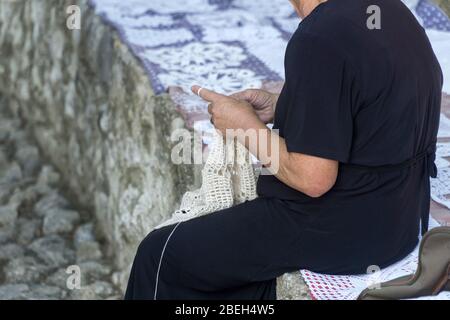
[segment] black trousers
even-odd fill
[[[260,198],[231,208],[151,232],[140,244],[133,264],[125,297],[125,299],[154,300],[165,300],[194,299],[198,300],[215,299],[271,300],[276,300],[276,278],[287,272],[299,270],[301,266],[300,237],[304,217],[297,212],[288,209],[280,202],[273,199]]]

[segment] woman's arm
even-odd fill
[[[314,198],[320,197],[329,191],[335,184],[338,172],[338,161],[325,159],[298,153],[288,152],[285,140],[275,133],[268,129],[255,112],[252,106],[248,102],[239,100],[204,89],[201,90],[201,97],[205,100],[210,102],[208,109],[215,127],[225,135],[233,135],[241,143],[247,147],[250,153],[254,155],[281,181],[292,188]],[[195,94],[199,92],[200,87],[194,86],[192,90]],[[248,138],[253,134],[257,142],[252,144],[255,139]]]
[[[325,159],[298,153],[288,152],[285,140],[262,124],[255,123],[251,125],[249,120],[249,125],[246,130],[238,131],[236,136],[239,142],[243,144],[248,148],[249,152],[256,156],[267,169],[286,185],[311,197],[316,198],[320,197],[327,193],[334,185],[336,181],[338,173],[338,161]],[[258,131],[256,144],[251,142],[246,133],[249,129]]]

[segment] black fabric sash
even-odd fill
[[[431,194],[430,178],[436,178],[438,171],[435,164],[436,156],[436,141],[431,144],[425,150],[414,157],[401,163],[393,165],[375,166],[367,166],[341,163],[340,168],[360,171],[381,172],[397,171],[414,166],[422,161],[427,174],[424,175],[425,179],[424,183],[427,189],[427,193]],[[428,231],[430,204],[427,200],[422,209],[421,220],[421,231],[423,236]]]

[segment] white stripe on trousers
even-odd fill
[[[181,223],[180,221],[174,228],[170,234],[169,235],[166,241],[162,251],[158,267],[156,278],[155,291],[154,296],[154,300],[157,300],[157,294],[159,278],[160,271],[163,258],[167,245],[174,232],[178,227]]]

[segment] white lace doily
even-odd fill
[[[169,220],[156,227],[156,229],[160,228],[180,222],[184,222],[197,217],[232,207],[234,205],[255,199],[257,197],[256,190],[256,174],[252,164],[250,155],[246,148],[236,141],[228,141],[225,144],[223,136],[215,132],[213,136],[213,140],[210,146],[210,152],[202,172],[202,184],[201,188],[192,192],[187,192],[183,197],[180,209],[176,211]]]

